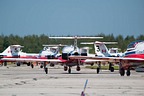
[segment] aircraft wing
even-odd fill
[[[85,59],[86,61],[86,59],[99,61],[104,60],[102,61],[106,61],[113,60],[111,58],[103,57],[99,57],[87,56],[69,56],[70,59]]]
[[[107,60],[101,60],[91,59],[87,59],[82,62],[84,63],[88,63],[99,62],[99,61],[102,62],[107,62]]]
[[[121,57],[97,57],[83,56],[69,56],[69,59],[78,59],[82,61],[84,63],[100,62],[119,62],[124,61],[133,62],[138,61],[143,62],[144,60],[144,58],[135,58]],[[13,62],[11,61],[16,62],[16,61],[19,62],[17,61],[21,62],[19,61],[24,62],[50,62],[63,63],[68,61],[66,60],[61,59],[63,60],[60,59],[47,59],[33,58],[1,58],[2,61],[6,61]]]
[[[73,37],[50,37],[48,38],[55,39],[102,39],[104,37],[83,37],[75,36]]]
[[[84,56],[69,56],[70,59],[84,59],[90,61],[90,60],[93,61],[103,61],[114,62],[127,61],[144,61],[144,58],[135,58],[121,57],[98,57]]]
[[[120,58],[116,58],[114,59],[121,60],[125,60],[138,61],[144,61],[144,58],[132,58],[122,57]]]
[[[1,58],[2,61],[15,61],[13,62],[17,61],[26,62],[24,61],[29,62],[45,62],[43,61],[50,62],[64,62],[64,61],[57,59],[41,59],[27,58]]]

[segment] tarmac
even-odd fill
[[[9,65],[7,67],[5,66],[1,66],[0,69],[0,96],[80,96],[82,91],[84,90],[84,86],[87,79],[88,79],[86,90],[85,89],[86,96],[144,96],[144,73],[138,73],[134,71],[131,72],[131,76],[120,76],[118,71],[116,69],[116,71],[112,73],[107,70],[103,70],[99,73],[101,74],[96,74],[96,70],[94,69],[87,69],[84,67],[81,68],[81,71],[76,71],[75,67],[72,67],[72,73],[70,74],[67,73],[69,72],[63,71],[63,66],[56,66],[53,68],[50,67],[48,71],[50,73],[46,74],[45,74],[44,70],[36,66],[32,69],[31,67],[24,65],[17,67]]]

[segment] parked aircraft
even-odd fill
[[[144,65],[144,41],[142,40],[136,40],[138,41],[134,41],[130,43],[127,47],[127,49],[125,53],[124,52],[125,58],[130,59],[124,62],[128,63],[128,65],[125,65],[124,68],[121,68],[121,74],[124,75],[125,73],[125,69],[127,69],[127,73],[129,76],[130,72],[130,69],[133,67],[137,68],[135,67],[139,66]]]
[[[59,59],[57,58],[61,56],[60,50],[60,47],[66,46],[67,45],[58,44],[56,45],[42,45],[44,46],[43,50],[39,53],[38,59]],[[57,64],[57,62],[49,62],[50,66],[53,66]],[[41,62],[41,66],[39,67],[43,68],[44,64],[45,63]]]
[[[104,37],[81,37],[75,36],[73,37],[50,37],[48,38],[55,39],[74,39],[74,45],[66,46],[62,49],[62,57],[61,55],[60,60],[63,62],[61,62],[64,66],[64,71],[67,71],[68,69],[68,73],[71,73],[71,67],[73,66],[77,66],[76,70],[79,71],[80,71],[80,66],[82,62],[80,61],[82,60],[74,59],[70,59],[69,56],[87,56],[87,52],[85,52],[85,51],[81,49],[80,51],[80,49],[77,45],[77,40],[80,39],[101,39]],[[63,61],[64,60],[66,61]]]
[[[144,41],[135,41],[129,44],[126,53],[125,51],[125,56],[123,57],[95,57],[85,56],[81,57],[83,56],[72,57],[72,56],[68,58],[70,58],[85,59],[90,59],[94,61],[94,60],[99,61],[97,60],[102,60],[110,62],[119,62],[119,71],[121,76],[124,76],[125,74],[125,70],[127,70],[126,75],[129,76],[130,76],[131,72],[130,71],[133,67],[137,67],[138,66],[143,65],[144,59]]]
[[[90,63],[97,62],[119,62],[120,75],[123,76],[125,75],[125,70],[127,70],[126,74],[128,75],[126,76],[130,76],[130,71],[132,67],[136,67],[143,64],[140,63],[142,62],[144,62],[144,52],[143,54],[144,42],[142,41],[137,41],[133,42],[129,45],[126,53],[125,54],[129,53],[133,53],[134,54],[129,54],[124,57],[95,57],[87,56],[87,54],[83,53],[85,54],[80,53],[79,48],[77,46],[77,39],[79,39],[79,37],[70,37],[74,39],[74,46],[66,46],[62,51],[62,56],[57,59],[43,59],[35,58],[37,59],[25,58],[1,58],[1,60],[6,61],[25,61],[30,62],[37,61],[44,62],[44,67],[46,74],[48,73],[48,69],[46,65],[46,62],[53,62],[62,63],[64,66],[64,70],[67,71],[67,69],[70,74],[71,72],[71,67],[73,66],[77,66],[77,71],[80,71],[80,65],[86,62],[92,62]],[[57,38],[55,37],[50,37],[53,38]],[[129,47],[129,46],[133,46],[134,47]],[[67,37],[63,37],[63,39],[65,38]],[[89,38],[91,37],[87,37],[85,38]],[[137,63],[138,61],[139,63]],[[60,37],[59,38],[60,40]],[[94,37],[93,38],[94,40]],[[100,66],[100,63],[99,64]]]
[[[73,66],[77,66],[77,71],[80,71],[81,60],[75,59],[70,59],[69,56],[79,56],[77,55],[82,56],[87,56],[87,53],[80,53],[80,50],[77,46],[77,40],[80,39],[100,39],[104,37],[80,37],[76,36],[74,37],[50,37],[48,38],[59,39],[74,39],[74,45],[68,46],[66,46],[63,48],[61,56],[56,59],[38,58],[40,57],[36,58],[1,58],[2,61],[13,61],[20,62],[24,61],[31,62],[44,62],[44,69],[47,75],[48,72],[47,63],[62,63],[60,64],[64,65],[64,70],[67,71],[67,69],[70,74],[71,72],[71,67]]]
[[[93,44],[94,46],[95,51],[95,55],[91,55],[91,56],[96,57],[117,57],[122,56],[122,53],[118,53],[118,48],[111,48],[109,51],[105,44],[117,44],[117,42],[104,42],[96,41],[94,42],[83,42],[80,44]],[[110,62],[107,62],[108,65],[109,63],[109,70],[112,72],[114,72],[114,68],[113,65],[115,65]],[[98,62],[97,72],[98,74],[101,68],[101,64],[99,63],[103,62],[106,63],[106,61],[100,61],[102,62],[95,61]],[[89,61],[93,61],[95,60],[91,60]]]
[[[80,44],[94,44],[95,52],[96,56],[101,57],[122,57],[123,55],[123,53],[119,53],[118,50],[118,48],[110,48],[109,51],[105,44],[117,44],[117,42],[103,42],[97,41],[95,42],[84,42]]]
[[[24,46],[18,45],[10,45],[8,48],[1,53],[0,52],[0,57],[3,58],[37,58],[35,57],[39,55],[40,54],[32,53],[28,53],[22,52],[21,48],[25,47]],[[3,60],[0,60],[1,63],[5,62],[4,63],[5,67],[7,65],[7,61]],[[17,66],[20,66],[20,62],[17,62]],[[29,61],[27,64],[30,65]],[[22,62],[25,63],[27,62]]]
[[[41,49],[41,51],[39,54],[39,57],[44,58],[46,57],[48,59],[52,59],[57,58],[61,56],[60,51],[60,47],[66,46],[67,45],[58,44],[56,45],[42,45],[44,46],[42,51]]]
[[[83,47],[81,48],[80,49],[80,53],[86,53],[88,57],[89,56],[94,56],[94,58],[96,54],[92,54],[88,51],[93,48],[87,47]]]
[[[138,41],[134,41],[130,43],[127,47],[127,49],[125,53],[126,58],[127,57],[132,57],[130,56],[137,58],[138,57],[144,58],[143,56],[144,54],[144,41],[142,40],[136,40]],[[141,56],[142,56],[143,57],[141,57]]]

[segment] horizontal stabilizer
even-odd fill
[[[45,47],[57,47],[66,46],[68,45],[56,44],[54,45],[42,45]]]
[[[104,37],[83,37],[75,36],[73,37],[50,37],[48,38],[55,39],[102,39]]]
[[[23,48],[25,46],[17,45],[10,45],[10,47],[19,48]]]
[[[82,42],[79,44],[118,44],[118,42],[101,42],[98,41],[94,42]]]

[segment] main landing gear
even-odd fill
[[[48,67],[44,68],[45,73],[48,74],[48,68],[46,68]]]
[[[101,62],[99,62],[97,69],[96,68],[97,74],[99,74],[101,67]]]
[[[97,74],[99,74],[101,67],[101,62],[98,62],[98,66],[96,70]],[[114,68],[112,63],[109,63],[109,70],[112,72],[114,72]]]
[[[124,76],[125,74],[125,69],[124,68],[120,68],[120,70],[119,71],[121,76]],[[130,76],[131,75],[130,68],[128,68],[126,74],[128,76]]]
[[[109,70],[112,72],[114,72],[114,68],[112,63],[109,63]]]
[[[71,66],[64,66],[64,71],[68,71],[69,75],[71,72]],[[77,66],[76,69],[78,71],[82,70],[81,69],[80,66]]]
[[[46,62],[44,62],[44,67],[43,65],[45,73],[48,74],[48,67],[46,66]]]
[[[31,62],[31,68],[34,68],[34,66]]]
[[[126,73],[127,76],[130,76],[131,74],[130,69],[131,71],[131,67],[129,66],[121,66],[124,65],[122,61],[120,61],[119,66],[119,72],[121,76],[124,76],[125,74]],[[125,72],[125,68],[126,69],[128,70]]]
[[[68,72],[70,75],[71,71],[71,67],[69,66]]]
[[[100,70],[99,66],[98,68],[97,66],[97,74],[99,74]]]
[[[69,75],[71,72],[71,66],[66,67],[68,66],[64,66],[64,71],[68,71]]]

